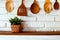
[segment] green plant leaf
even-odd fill
[[[15,18],[12,18],[9,20],[11,24],[17,25],[21,24],[22,20],[17,17],[13,17]]]

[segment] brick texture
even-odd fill
[[[38,3],[41,9],[39,13],[38,14],[34,14],[30,11],[30,7],[33,2],[33,0],[25,0],[25,2],[24,3],[27,8],[28,14],[28,16],[17,16],[16,13],[17,15],[17,10],[18,8],[21,4],[21,0],[13,0],[14,4],[14,10],[10,13],[7,12],[5,8],[5,4],[6,0],[0,0],[0,31],[11,31],[11,25],[9,21],[10,18],[14,18],[16,16],[24,21],[24,22],[21,23],[25,25],[22,26],[24,27],[23,31],[60,31],[60,9],[58,10],[54,10],[54,8],[50,14],[46,14],[44,11],[43,5],[44,7],[44,1],[46,0],[37,0]],[[55,1],[53,0],[51,0],[52,4],[52,8]],[[60,0],[57,1],[60,3]]]

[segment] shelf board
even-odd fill
[[[17,33],[13,33],[9,31],[0,31],[0,35],[60,35],[60,31],[52,32],[54,31],[48,31],[42,32],[44,31],[38,32],[23,32]]]

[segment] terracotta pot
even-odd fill
[[[48,15],[52,10],[52,2],[51,4],[50,0],[45,0],[44,6],[44,10]]]
[[[17,11],[17,15],[20,16],[27,16],[27,10],[25,6],[23,1],[25,0],[22,0],[22,2]]]
[[[22,30],[22,29],[21,25],[11,25],[11,29],[12,31],[10,32],[21,32]]]
[[[57,10],[59,9],[59,4],[57,0],[56,0],[54,4],[54,9]]]
[[[9,13],[13,11],[14,7],[13,1],[11,0],[6,0],[6,4],[5,5],[7,12],[9,12]]]
[[[33,4],[32,4],[30,9],[33,14],[37,14],[40,10],[40,8],[36,0],[34,0]]]

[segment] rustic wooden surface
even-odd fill
[[[14,33],[7,31],[0,31],[0,35],[60,35],[60,31],[53,32],[51,31],[47,32],[49,31],[43,32],[26,32]]]

